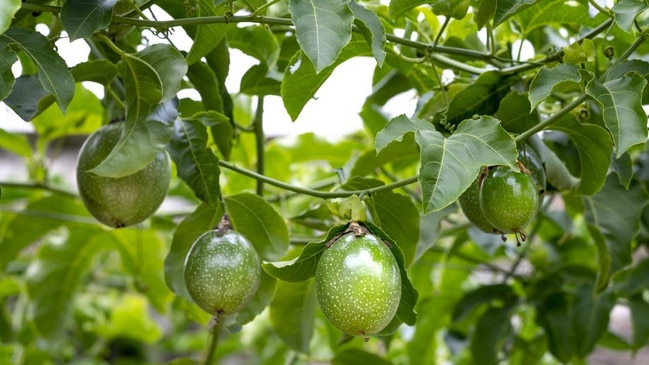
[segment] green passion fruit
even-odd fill
[[[379,332],[388,325],[396,313],[401,298],[401,278],[399,268],[393,254],[383,241],[371,234],[349,232],[336,240],[324,251],[318,262],[315,275],[315,286],[317,298],[322,311],[332,324],[347,334],[366,337]]]
[[[238,232],[228,229],[224,232],[218,229],[205,232],[195,241],[187,255],[184,266],[184,282],[191,297],[197,305],[214,316],[238,312],[250,299],[258,288],[261,273],[260,260],[254,248],[248,240]]]
[[[484,232],[489,233],[497,233],[498,231],[487,219],[480,206],[480,186],[481,176],[479,176],[460,197],[458,201],[463,212],[468,220],[475,226]]]
[[[530,222],[538,210],[539,200],[538,188],[533,178],[524,172],[513,170],[505,166],[497,166],[489,169],[486,175],[483,179],[480,191],[480,206],[487,220],[499,231],[503,233],[517,233],[525,240],[525,236],[521,232]]]
[[[159,152],[151,162],[142,169],[130,175],[118,178],[113,178],[95,175],[87,171],[101,163],[112,150],[118,141],[122,132],[121,123],[114,123],[105,126],[92,133],[82,146],[78,158],[76,172],[78,189],[83,202],[90,213],[99,221],[111,227],[119,228],[139,223],[151,216],[159,208],[167,194],[171,176],[171,168],[169,158],[165,151]]]

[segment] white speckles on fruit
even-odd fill
[[[221,235],[217,229],[205,233],[198,238],[190,250],[185,261],[184,272],[185,284],[192,299],[204,310],[212,315],[232,313],[238,311],[246,304],[256,291],[259,283],[261,273],[260,262],[256,252],[250,243],[240,234],[231,230]]]
[[[82,146],[77,163],[77,183],[80,195],[88,211],[101,222],[112,227],[122,227],[131,225],[141,222],[149,217],[159,208],[167,193],[171,176],[171,168],[168,156],[164,151],[158,153],[153,160],[143,169],[131,175],[119,178],[111,178],[94,175],[87,171],[97,166],[111,151],[119,139],[122,130],[119,124],[110,124],[94,132]]]
[[[354,233],[349,233],[336,240],[320,257],[315,276],[316,294],[322,311],[335,326],[348,334],[364,336],[377,333],[387,326],[394,316],[399,304],[401,293],[401,279],[398,266],[391,251],[383,242],[370,233],[358,238]]]

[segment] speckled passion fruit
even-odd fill
[[[400,301],[401,291],[401,279],[398,266],[392,253],[385,243],[372,234],[366,233],[360,236],[351,231],[338,239],[324,251],[318,262],[315,277],[315,288],[318,302],[323,312],[332,324],[349,335],[368,336],[379,332],[386,327],[395,315]]]
[[[190,295],[197,305],[207,312],[215,316],[237,312],[249,301],[256,291],[259,284],[261,272],[260,261],[255,250],[248,240],[239,233],[233,230],[212,230],[203,234],[195,241],[187,255],[184,266],[184,282]]]
[[[88,211],[99,221],[109,226],[118,228],[140,223],[152,215],[162,203],[167,193],[171,176],[171,168],[168,155],[165,151],[159,152],[151,162],[142,169],[130,175],[118,178],[103,177],[87,172],[102,162],[115,146],[119,139],[122,131],[120,123],[114,123],[103,127],[92,133],[82,146],[78,157],[76,174],[79,193]]]
[[[458,201],[463,212],[468,220],[475,226],[484,232],[489,233],[498,233],[498,231],[487,219],[480,206],[480,186],[481,174],[459,198]]]
[[[535,215],[538,209],[539,199],[538,188],[533,178],[528,174],[511,169],[505,166],[491,167],[483,179],[480,191],[480,206],[486,218],[495,228],[504,233],[520,233],[525,228]]]

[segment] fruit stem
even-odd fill
[[[218,346],[220,334],[222,327],[222,322],[220,319],[221,315],[218,314],[211,318],[208,328],[210,337],[211,337],[204,360],[202,365],[209,365],[214,363],[216,353]]]

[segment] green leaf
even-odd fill
[[[40,103],[41,100],[47,99],[49,94],[42,86],[37,77],[29,75],[22,75],[13,82],[13,89],[3,102],[25,121],[29,121],[42,111]],[[13,73],[10,78],[13,79]]]
[[[421,130],[436,131],[432,124],[424,120],[416,118],[409,118],[402,114],[390,120],[383,129],[376,134],[375,141],[376,151],[379,153],[394,141],[402,142],[405,134]]]
[[[163,331],[160,323],[155,320],[149,310],[147,300],[139,294],[127,293],[121,296],[111,305],[110,320],[99,324],[95,329],[99,335],[109,341],[116,339],[125,338],[135,341],[151,345],[159,341],[163,335]]]
[[[649,317],[646,315],[649,310],[649,303],[646,302],[642,296],[636,296],[628,299],[628,304],[630,311],[631,317],[630,321],[633,329],[631,343],[633,349],[638,350],[646,346],[647,342],[649,339]]]
[[[463,121],[476,115],[490,115],[496,112],[502,99],[507,95],[512,84],[519,79],[517,76],[505,75],[495,71],[489,71],[482,74],[473,82],[453,96],[445,113],[446,118],[449,123],[456,125]]]
[[[81,38],[90,38],[95,32],[108,26],[112,16],[112,10],[116,3],[116,0],[66,0],[63,4],[60,15],[62,25],[68,34],[71,41]]]
[[[453,321],[457,322],[461,321],[472,313],[483,304],[488,304],[495,300],[510,301],[516,297],[511,286],[504,284],[494,284],[481,286],[467,293],[457,302],[453,311],[452,318]]]
[[[581,81],[581,76],[576,64],[560,64],[552,68],[541,68],[532,80],[530,84],[529,99],[532,109],[536,109],[537,106],[550,95],[553,89],[561,84],[568,82],[577,83]]]
[[[336,238],[347,228],[347,225],[339,225],[331,228],[328,233],[326,238],[320,241],[308,243],[303,249],[299,257],[291,262],[284,262],[266,263],[262,264],[263,269],[269,274],[283,281],[292,282],[300,282],[308,279],[314,276],[316,271],[317,263],[328,242]]]
[[[215,228],[224,214],[222,205],[212,205],[202,204],[191,214],[185,217],[178,225],[173,235],[170,251],[165,259],[164,266],[165,280],[170,289],[179,295],[191,301],[191,298],[185,286],[184,279],[184,264],[187,254],[195,240],[201,235],[207,231]]]
[[[0,45],[2,43],[16,46],[26,53],[35,64],[38,70],[38,77],[43,88],[55,97],[57,103],[62,110],[66,109],[73,96],[75,83],[73,78],[65,62],[57,52],[53,50],[51,45],[48,39],[39,33],[31,32],[24,29],[16,28],[11,28],[2,35],[0,35]]]
[[[510,324],[511,308],[505,307],[489,307],[480,317],[477,322],[475,330],[471,338],[470,351],[475,362],[486,365],[495,365],[499,364],[499,352],[507,332],[510,328]]]
[[[106,239],[107,233],[97,228],[77,227],[73,229],[63,231],[51,238],[49,242],[41,247],[36,258],[27,269],[26,275],[27,291],[30,298],[29,308],[30,318],[42,336],[53,342],[61,341],[70,315],[75,294],[88,272],[94,267],[96,257],[101,253],[111,248]]]
[[[349,177],[370,175],[377,170],[376,169],[386,165],[399,166],[403,164],[413,163],[419,161],[419,149],[417,145],[414,141],[414,133],[407,133],[402,141],[395,141],[377,153],[374,148],[366,151],[355,160],[352,168],[349,174]]]
[[[354,16],[356,25],[367,41],[370,45],[378,66],[382,67],[384,61],[386,56],[385,47],[386,39],[384,27],[376,13],[360,5],[355,0],[351,0],[348,5]]]
[[[647,9],[647,5],[646,1],[640,0],[621,0],[613,5],[612,10],[615,16],[615,21],[619,27],[623,30],[628,33],[632,32],[634,22],[637,16],[642,12]]]
[[[213,111],[207,111],[209,112],[196,114],[192,118],[200,121],[211,130],[212,138],[218,149],[225,159],[229,159],[232,148],[232,142],[234,138],[234,133],[231,121],[228,117],[220,113]]]
[[[177,119],[174,123],[173,133],[169,145],[168,150],[172,159],[176,165],[178,173],[178,177],[185,181],[199,199],[208,204],[216,204],[220,197],[220,187],[219,182],[220,170],[218,164],[218,159],[208,146],[208,136],[207,129],[200,121],[193,119]]]
[[[494,19],[493,26],[496,27],[504,22],[508,19],[512,17],[538,2],[540,0],[496,0],[496,8],[494,12]]]
[[[620,184],[624,186],[625,189],[628,189],[634,176],[634,167],[632,159],[628,152],[617,158],[612,159],[611,166],[611,171],[615,172],[618,176]]]
[[[223,112],[224,108],[223,104],[223,100],[220,93],[216,92],[216,90],[220,90],[221,86],[214,71],[209,66],[202,62],[189,65],[187,76],[194,87],[201,96],[201,100],[205,109],[210,111]]]
[[[571,328],[572,318],[572,309],[568,300],[564,294],[555,293],[550,295],[537,305],[537,311],[538,315],[537,322],[543,327],[548,338],[548,346],[551,353],[560,361],[564,363],[569,363],[573,356],[576,349],[574,334]]]
[[[269,68],[272,68],[276,63],[279,57],[280,47],[277,39],[267,27],[260,25],[255,26],[241,27],[232,27],[228,28],[227,37],[228,45],[233,48],[237,48],[246,54],[258,60]]]
[[[0,227],[0,264],[0,269],[15,258],[21,250],[36,242],[49,232],[65,224],[76,229],[78,223],[94,224],[94,220],[90,217],[80,200],[75,198],[57,195],[52,195],[27,204],[22,212],[12,217],[7,214],[3,215],[3,223]]]
[[[73,67],[71,71],[74,78],[77,83],[84,81],[92,81],[103,85],[108,86],[116,76],[118,71],[116,64],[104,59],[92,60],[80,63]]]
[[[395,18],[399,17],[408,11],[420,5],[430,2],[426,0],[393,0],[389,2],[389,7],[388,9],[390,17]]]
[[[649,260],[645,259],[632,267],[627,267],[619,272],[614,278],[615,283],[611,286],[610,290],[620,294],[620,296],[628,298],[641,294],[644,289],[649,285]]]
[[[258,288],[255,293],[245,306],[236,315],[234,322],[236,326],[241,326],[252,321],[256,316],[260,314],[269,306],[275,295],[277,287],[277,280],[273,277],[262,271]]]
[[[586,87],[586,92],[602,106],[605,126],[612,135],[616,146],[616,154],[618,158],[632,146],[646,142],[647,138],[647,116],[642,107],[642,96],[643,90],[647,83],[646,79],[637,73],[633,73],[628,76],[601,83],[595,79],[591,80]]]
[[[631,72],[635,72],[645,76],[649,75],[649,62],[637,59],[630,60],[625,60],[621,62],[617,62],[607,69],[602,77],[605,83],[617,79],[621,78],[625,76]]]
[[[134,55],[152,68],[158,76],[161,83],[162,90],[162,94],[158,102],[152,102],[152,105],[160,102],[164,102],[174,98],[180,89],[182,80],[188,70],[187,64],[181,53],[173,46],[166,44],[155,44],[145,48]],[[155,80],[151,75],[151,82],[155,87]]]
[[[0,3],[0,35],[6,31],[11,25],[14,16],[18,11],[21,7],[21,0],[7,0]]]
[[[268,203],[262,198],[256,195],[249,193],[242,193],[225,197],[226,210],[230,218],[235,229],[248,239],[255,248],[262,260],[271,261],[276,260],[284,256],[288,252],[289,236],[287,225],[281,215]]]
[[[297,39],[301,48],[310,60],[315,68],[315,74],[320,73],[324,68],[333,64],[340,54],[342,49],[351,41],[352,25],[354,17],[348,6],[347,1],[341,0],[322,1],[310,0],[289,0],[289,11],[296,30]]]
[[[478,119],[466,120],[458,125],[457,129],[450,137],[446,138],[439,132],[430,130],[418,130],[415,136],[421,151],[421,162],[419,179],[422,190],[424,205],[424,212],[438,211],[453,203],[470,185],[478,175],[481,167],[487,165],[508,165],[515,169],[515,161],[517,154],[515,144],[511,136],[500,126],[499,121],[491,117],[486,116]]]
[[[518,14],[520,22],[519,24],[523,29],[523,35],[530,34],[534,29],[553,24],[573,24],[585,27],[591,27],[600,24],[591,18],[585,3],[578,2],[574,3],[568,3],[563,0],[541,0],[536,2]]]
[[[154,120],[145,120],[147,121],[136,122],[129,126],[125,122],[120,139],[105,159],[95,167],[87,171],[97,175],[108,177],[117,178],[130,175],[140,170],[153,160],[157,153],[165,148],[171,136],[171,127],[164,123]]]
[[[331,361],[331,365],[364,365],[368,364],[377,365],[391,365],[391,362],[373,353],[368,352],[363,350],[359,348],[347,348],[337,353]]]
[[[15,82],[15,78],[11,68],[12,68],[13,64],[18,61],[18,57],[14,51],[6,44],[0,43],[0,100],[4,99],[12,92],[13,86]]]
[[[589,39],[584,39],[579,42],[575,42],[569,45],[562,48],[563,52],[562,61],[567,64],[574,64],[578,65],[583,64],[594,62],[596,57],[596,53],[595,46],[593,41]]]
[[[394,239],[388,236],[382,229],[370,222],[363,222],[370,232],[378,237],[385,242],[389,242],[388,248],[389,247],[394,256],[400,271],[402,285],[400,302],[397,310],[396,317],[406,324],[411,326],[415,325],[418,316],[414,310],[418,300],[419,294],[412,284],[408,276],[404,260],[403,253],[398,244]],[[388,329],[392,326],[388,325]]]
[[[120,76],[124,82],[126,92],[127,114],[127,119],[132,124],[148,115],[152,111],[153,107],[162,101],[163,89],[163,84],[159,74],[152,65],[136,55],[128,54],[123,54],[121,62],[117,65]]]
[[[545,169],[547,182],[559,190],[566,190],[570,191],[575,190],[579,187],[580,180],[571,174],[567,167],[551,149],[546,146],[539,136],[532,136],[527,142],[540,157]]]
[[[270,305],[269,317],[271,326],[273,330],[289,348],[302,353],[308,353],[309,348],[309,344],[313,335],[315,324],[315,313],[317,306],[317,301],[313,284],[313,280],[306,280],[304,281],[295,283],[287,282],[279,282],[275,297]]]
[[[3,129],[0,129],[0,146],[2,146],[2,149],[16,154],[23,157],[27,158],[31,158],[34,153],[26,135],[23,134],[11,133],[8,132]]]
[[[240,92],[245,94],[262,96],[269,95],[275,95],[279,96],[281,92],[281,76],[274,73],[270,74],[268,68],[265,64],[261,63],[262,64],[253,65],[242,77],[240,85]]]
[[[605,291],[597,295],[593,294],[594,290],[592,285],[588,284],[579,286],[576,292],[577,296],[574,304],[573,310],[572,327],[575,334],[576,346],[576,353],[579,357],[584,358],[593,351],[598,340],[607,329],[609,321],[610,312],[615,304],[616,300],[615,296],[609,291]]]
[[[560,131],[568,135],[573,142],[577,150],[581,166],[579,184],[575,190],[582,194],[591,195],[596,193],[603,187],[611,160],[612,150],[612,145],[610,141],[610,136],[601,126],[594,124],[583,124],[578,122],[573,114],[569,114],[549,128],[555,130]]]
[[[281,87],[281,94],[284,105],[288,113],[294,122],[308,101],[312,99],[319,88],[331,74],[338,65],[350,58],[357,56],[371,56],[371,51],[366,42],[360,35],[355,35],[336,60],[328,67],[316,72],[312,63],[305,59],[305,55],[302,51],[298,52],[290,59],[288,69],[284,74],[284,78]]]
[[[501,124],[504,129],[510,132],[518,134],[523,133],[540,122],[540,117],[537,111],[532,109],[527,94],[523,93],[514,92],[509,93],[500,103],[499,107],[494,116],[501,121]]]
[[[195,64],[208,54],[223,40],[226,35],[227,24],[200,24],[195,26],[195,32],[189,31],[193,38],[192,45],[187,55],[187,64]],[[187,14],[187,16],[195,16],[200,17],[222,15],[223,13],[217,13],[213,0],[200,0],[192,2],[196,14]],[[226,11],[222,7],[220,11]]]
[[[640,184],[634,181],[627,191],[620,183],[614,174],[609,174],[606,183],[599,193],[591,197],[584,197],[583,202],[585,206],[585,217],[590,229],[602,232],[598,240],[605,239],[605,245],[598,245],[599,250],[598,255],[610,257],[610,267],[601,267],[599,275],[606,278],[623,268],[631,263],[632,243],[640,227],[640,217],[649,197]]]

